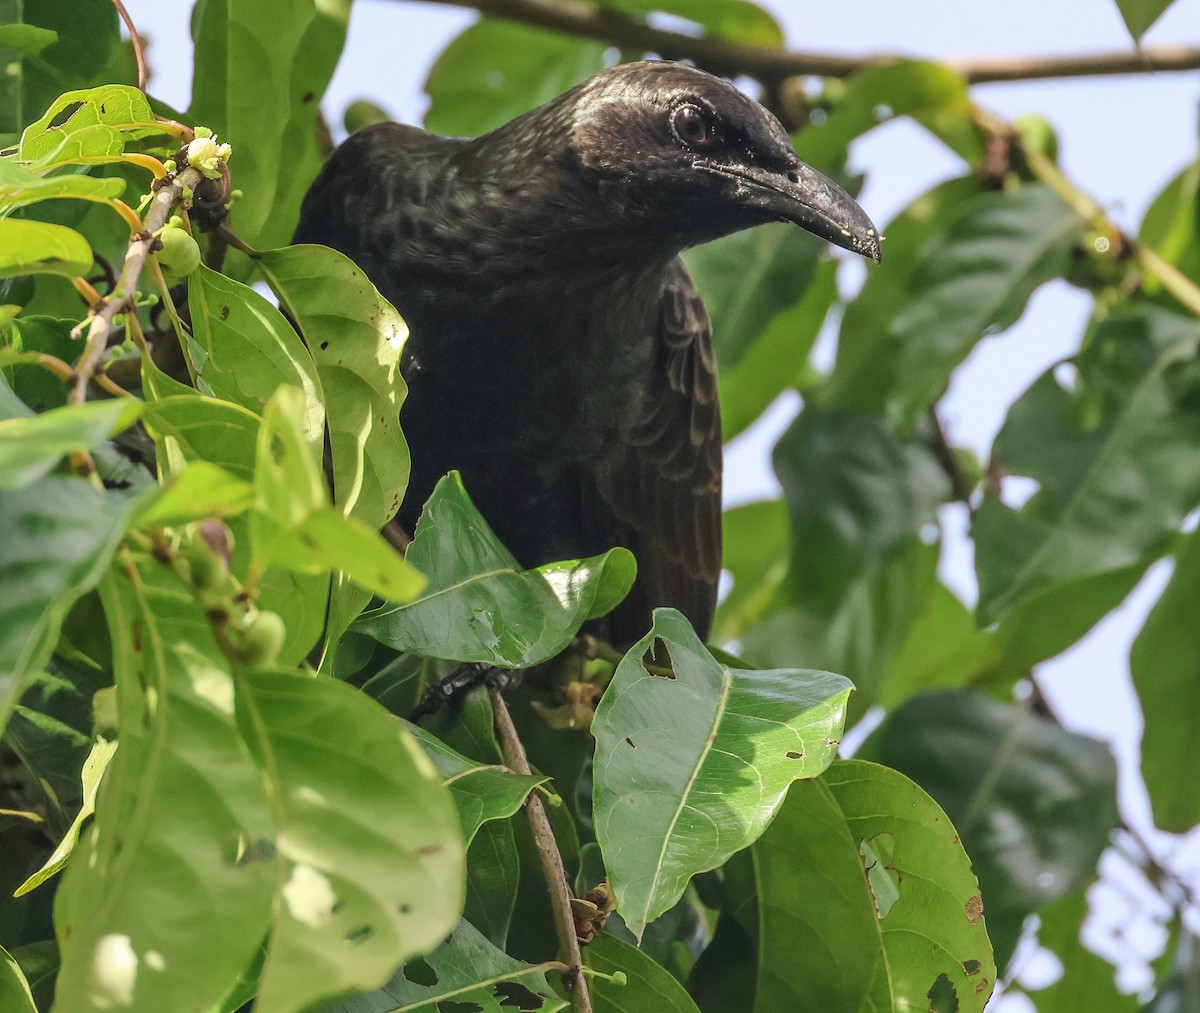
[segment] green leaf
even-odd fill
[[[976,693],[955,690],[929,693],[912,699],[893,712],[862,748],[862,756],[890,765],[920,783],[950,815],[974,863],[987,904],[989,930],[999,963],[1007,962],[1027,914],[1084,886],[1094,878],[1096,864],[1117,821],[1115,791],[1116,767],[1108,748],[1094,739],[1067,731],[1055,722],[1035,715],[1028,706],[1005,704]]]
[[[457,136],[475,136],[491,130],[565,92],[604,66],[605,44],[570,38],[557,33],[484,17],[460,34],[445,48],[432,67],[424,86],[431,103],[425,117],[425,127],[433,132]]]
[[[935,63],[901,60],[881,67],[869,68],[857,74],[846,83],[844,96],[825,121],[805,131],[796,138],[796,148],[801,158],[825,172],[835,169],[844,162],[849,144],[876,127],[899,116],[910,116],[944,141],[970,164],[976,164],[982,147],[970,122],[971,108],[964,80],[945,66]],[[885,248],[885,260],[892,256],[890,248]]]
[[[395,516],[407,487],[410,465],[409,453],[397,419],[407,390],[399,369],[408,330],[400,316],[347,257],[323,247],[305,245],[266,253],[258,262],[271,287],[304,336],[318,372],[326,404],[335,503],[341,511],[377,530]],[[336,577],[328,622],[327,645],[335,643],[370,598],[360,587],[346,587],[344,574]],[[345,293],[354,290],[360,297],[347,301]]]
[[[439,482],[425,507],[405,560],[429,579],[423,594],[408,605],[387,604],[364,614],[353,627],[398,650],[424,656],[485,663],[504,668],[528,668],[560,654],[585,620],[605,614],[625,597],[637,571],[630,552],[618,547],[598,556],[522,571],[476,511],[455,471]]]
[[[747,0],[606,0],[605,8],[637,15],[666,14],[689,21],[705,36],[721,36],[743,44],[776,47],[783,46],[783,35],[778,23],[765,9]]]
[[[1138,42],[1142,36],[1162,15],[1174,0],[1116,0],[1116,4],[1134,42]]]
[[[983,919],[983,903],[970,863],[946,814],[918,786],[896,771],[858,760],[837,762],[819,779],[794,785],[776,819],[752,850],[758,879],[759,929],[758,978],[754,1009],[794,1011],[932,1009],[931,998],[941,992],[957,997],[952,1008],[965,1012],[982,1010],[995,984],[996,968]],[[887,854],[885,867],[867,866],[866,852]],[[892,904],[880,903],[879,881],[886,881]]]
[[[1200,242],[1196,239],[1200,229],[1200,159],[1183,169],[1154,200],[1146,213],[1139,231],[1138,240],[1152,247],[1170,263],[1175,265],[1194,281],[1200,278]],[[1156,285],[1156,279],[1149,277],[1144,280],[1147,286]]]
[[[602,978],[588,979],[595,1013],[698,1013],[696,1003],[671,973],[641,950],[608,934],[601,934],[583,949],[584,965],[609,976],[620,971],[628,977],[625,985],[619,985]]]
[[[0,1007],[8,1013],[38,1013],[28,981],[17,962],[7,950],[0,946]]]
[[[810,283],[797,303],[774,317],[735,365],[720,374],[720,393],[723,439],[727,442],[750,426],[785,389],[802,384],[810,353],[837,295],[835,262],[827,259],[818,265]]]
[[[1079,891],[1055,902],[1039,912],[1038,943],[1057,957],[1062,966],[1062,976],[1050,986],[1030,993],[1040,1010],[1085,1010],[1091,1013],[1133,1013],[1142,1008],[1136,995],[1121,993],[1115,984],[1115,967],[1085,947],[1081,939],[1082,924],[1089,911],[1085,893]]]
[[[919,415],[942,394],[952,371],[982,338],[1008,328],[1020,317],[1033,291],[1045,282],[1065,275],[1070,267],[1072,251],[1079,242],[1086,222],[1042,184],[1026,183],[1013,192],[992,191],[968,200],[946,230],[924,246],[908,299],[892,322],[892,332],[899,349],[896,360],[896,385],[889,400],[889,416],[898,425],[910,429]]]
[[[405,964],[382,989],[332,1006],[324,1013],[492,1013],[512,1013],[516,1009],[533,1013],[558,1013],[569,1005],[557,998],[545,979],[546,965],[529,965],[513,958],[491,944],[468,922],[460,921],[447,940],[431,952]]]
[[[324,159],[315,132],[320,103],[344,44],[350,0],[263,0],[249,5],[229,0],[208,0],[197,8],[193,28],[195,67],[189,122],[204,124],[233,145],[233,173],[245,195],[235,206],[230,224],[244,241],[262,250],[285,244],[294,228],[302,198]]]
[[[113,648],[119,717],[119,747],[101,783],[94,820],[84,832],[60,883],[56,900],[56,923],[62,958],[55,1005],[82,1012],[123,1006],[136,1009],[204,1009],[224,997],[257,948],[271,917],[272,867],[261,845],[272,836],[265,790],[240,738],[234,716],[234,687],[228,661],[216,645],[204,608],[170,568],[149,557],[135,557],[135,571],[112,571],[100,587]],[[168,897],[176,917],[163,920],[163,897]]]
[[[1007,474],[1033,478],[1039,491],[1018,511],[993,497],[985,499],[975,518],[976,560],[980,586],[980,614],[986,622],[994,620],[1019,603],[1060,583],[1132,567],[1145,567],[1162,549],[1162,545],[1200,498],[1200,461],[1193,451],[1200,439],[1200,409],[1194,393],[1200,388],[1200,370],[1195,359],[1200,330],[1196,321],[1156,308],[1135,304],[1107,318],[1088,336],[1083,353],[1075,359],[1078,379],[1072,384],[1053,371],[1043,374],[1012,408],[993,448],[994,465]]]
[[[756,671],[726,667],[711,657],[683,617],[672,609],[655,609],[653,629],[627,652],[599,705],[592,728],[596,741],[593,799],[596,836],[625,923],[639,938],[647,924],[677,903],[692,875],[720,866],[730,855],[752,843],[765,829],[793,780],[817,776],[835,756],[851,685],[843,676],[803,670]],[[672,665],[671,675],[651,673],[641,659],[653,650],[658,664]]]
[[[117,743],[108,741],[101,737],[95,743],[82,769],[82,783],[83,793],[82,804],[64,837],[40,869],[26,880],[13,894],[18,897],[24,895],[55,875],[65,867],[78,842],[84,824],[94,813],[97,793],[101,778],[117,748]]]
[[[275,866],[281,894],[255,1009],[265,1013],[285,1013],[353,990],[375,988],[386,982],[399,961],[433,948],[454,926],[462,908],[464,854],[451,796],[412,737],[378,704],[344,683],[281,671],[246,672],[238,682],[239,722],[271,784],[276,803]]]
[[[931,238],[944,230],[963,204],[984,191],[978,175],[945,181],[911,202],[884,230],[887,240],[884,261],[868,271],[865,285],[847,307],[840,324],[836,365],[826,382],[812,392],[812,400],[822,407],[851,409],[869,413],[884,411],[896,380],[896,361],[900,350],[891,323],[908,299],[920,259],[920,251]]]
[[[130,397],[105,401],[97,401],[55,408],[40,415],[0,420],[0,489],[15,489],[27,487],[52,471],[63,455],[73,451],[90,449],[131,425],[141,415],[142,403]]]
[[[0,598],[0,732],[31,674],[41,670],[57,638],[62,621],[73,602],[97,584],[125,531],[126,507],[99,492],[87,482],[72,478],[50,477],[17,491],[0,491],[0,584],[6,591]]]
[[[254,501],[253,487],[217,465],[198,459],[178,472],[152,496],[140,502],[134,514],[133,524],[140,528],[173,526],[211,517],[220,518],[235,516],[250,508]]]
[[[772,322],[801,303],[810,285],[824,245],[792,225],[780,223],[741,232],[689,251],[686,258],[688,269],[702,294],[711,319],[715,344],[721,369],[728,370],[737,365]]]
[[[518,811],[531,791],[538,785],[548,782],[548,777],[533,775],[518,775],[500,766],[485,764],[469,759],[420,727],[405,724],[416,738],[451,792],[463,831],[464,847],[471,845],[479,829],[485,822],[509,818]]]
[[[846,412],[826,412],[807,406],[777,444],[772,458],[787,500],[792,526],[792,567],[789,579],[797,601],[833,605],[857,575],[878,571],[918,538],[923,527],[936,521],[936,511],[949,493],[949,483],[930,451],[918,443],[897,438],[882,417]]]
[[[70,332],[76,321],[58,319],[47,316],[32,315],[16,318],[0,331],[0,363],[10,354],[48,353],[69,362],[78,355],[79,345],[70,338]],[[66,404],[67,388],[60,378],[38,364],[17,364],[13,365],[0,365],[0,374],[17,397],[37,413]]]
[[[204,393],[238,404],[260,415],[279,386],[287,384],[300,389],[304,395],[304,429],[309,442],[319,453],[323,447],[325,423],[324,396],[312,359],[293,327],[279,310],[255,290],[202,265],[189,278],[188,297],[193,329],[191,352],[198,388]]]
[[[93,263],[92,251],[86,240],[78,232],[63,226],[38,221],[4,218],[0,220],[0,278],[31,274],[55,274],[67,277],[79,277],[88,273]]]
[[[27,0],[23,3],[6,5],[0,43],[0,64],[6,71],[0,78],[0,133],[15,134],[40,115],[62,91],[85,86],[110,62],[119,44],[119,18],[111,0]],[[53,33],[54,39],[42,47],[48,33]]]
[[[1144,1008],[1146,1013],[1184,1013],[1193,1004],[1200,987],[1200,942],[1192,932],[1184,931],[1181,935],[1170,973],[1152,1001]]]
[[[81,164],[111,161],[124,152],[127,136],[160,131],[145,95],[134,86],[107,84],[99,87],[68,92],[58,97],[40,119],[24,129],[18,150],[18,158],[43,172],[67,164]]]
[[[0,215],[24,206],[51,198],[74,198],[96,201],[102,201],[122,196],[126,184],[123,179],[113,177],[97,178],[84,175],[65,175],[47,176],[34,172],[23,165],[9,158],[0,158]]]
[[[722,643],[735,639],[762,620],[771,604],[776,590],[786,575],[790,556],[790,529],[787,506],[783,500],[769,500],[746,504],[726,510],[723,517],[724,547],[723,568],[732,575],[733,585],[718,606],[711,642]]]
[[[1200,743],[1189,718],[1200,704],[1200,646],[1190,634],[1200,593],[1200,534],[1188,535],[1176,557],[1173,578],[1136,639],[1130,655],[1130,670],[1145,719],[1141,750],[1142,772],[1152,805],[1155,825],[1166,831],[1185,833],[1200,821],[1200,802],[1181,771],[1197,769],[1192,765],[1200,761]]]

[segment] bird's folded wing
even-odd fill
[[[676,259],[668,270],[656,320],[655,361],[646,398],[624,425],[621,438],[605,451],[597,471],[597,513],[611,517],[614,544],[625,544],[637,557],[640,580],[631,595],[608,619],[606,633],[615,644],[630,643],[645,634],[646,617],[652,607],[671,606],[684,612],[702,638],[709,635],[721,565],[721,489],[722,449],[716,366],[709,318],[698,293],[682,262]]]

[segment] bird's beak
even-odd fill
[[[881,238],[873,223],[855,200],[846,191],[820,172],[798,160],[787,173],[751,166],[730,166],[710,163],[702,167],[736,179],[735,199],[739,204],[792,223],[837,246],[869,258],[878,263],[881,259]]]

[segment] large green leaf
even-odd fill
[[[468,922],[462,920],[442,945],[422,957],[407,962],[381,990],[350,999],[329,1008],[326,1013],[489,1013],[510,1013],[517,1009],[531,1013],[556,1013],[569,1005],[555,996],[545,978],[545,965],[529,965],[513,958],[491,944]]]
[[[0,492],[0,585],[5,591],[0,597],[0,732],[24,688],[26,679],[45,665],[71,603],[98,583],[125,530],[127,506],[100,493],[88,483],[76,478],[48,477],[22,490]]]
[[[1020,317],[1031,294],[1044,282],[1064,276],[1070,267],[1072,251],[1080,240],[1086,222],[1043,185],[1028,183],[1011,192],[987,192],[967,201],[947,229],[924,246],[908,299],[891,323],[894,339],[899,349],[896,359],[896,384],[889,400],[889,416],[900,426],[911,427],[919,415],[942,394],[953,368],[961,362],[981,338],[1008,328]]]
[[[431,69],[424,87],[431,101],[425,117],[425,128],[438,133],[476,137],[558,96],[604,66],[604,44],[566,37],[558,33],[485,17],[455,38],[442,52]]]
[[[396,515],[408,483],[410,459],[397,417],[407,391],[399,367],[409,330],[394,308],[381,296],[359,268],[341,254],[323,247],[304,245],[266,253],[258,263],[276,295],[302,333],[315,362],[325,399],[335,505],[344,513],[377,530]],[[361,588],[346,586],[344,574],[335,578],[328,622],[327,645],[336,641],[370,598]],[[346,291],[358,291],[359,298],[346,300]]]
[[[12,159],[0,158],[0,216],[17,208],[52,198],[72,198],[101,201],[121,196],[126,188],[123,179],[113,177],[99,178],[74,174],[48,176],[37,173]]]
[[[112,571],[100,587],[113,648],[121,743],[101,784],[94,821],[84,833],[65,872],[56,899],[56,925],[62,956],[55,1006],[83,1012],[124,1007],[143,1010],[201,1010],[222,999],[257,948],[271,917],[272,867],[259,842],[271,840],[269,808],[263,786],[238,733],[234,715],[234,687],[228,661],[217,647],[204,608],[171,569],[149,557],[136,557],[136,567]]]
[[[433,948],[455,926],[462,908],[464,856],[459,824],[449,792],[413,738],[378,704],[346,684],[279,670],[246,673],[238,679],[238,721],[271,785],[276,821],[274,860],[282,903],[278,903],[256,1008],[263,1013],[287,1013],[354,990],[376,988],[388,980],[399,961]]]
[[[1200,801],[1188,778],[1180,772],[1194,770],[1200,762],[1200,738],[1196,735],[1191,718],[1200,706],[1200,643],[1191,633],[1200,596],[1200,535],[1192,534],[1186,539],[1176,557],[1173,579],[1147,620],[1132,649],[1129,664],[1145,721],[1141,749],[1142,771],[1154,813],[1156,827],[1184,834],[1200,821]]]
[[[995,984],[996,968],[983,919],[983,904],[970,861],[945,813],[925,792],[898,772],[856,759],[836,763],[819,779],[794,785],[774,822],[753,848],[759,909],[756,1011],[901,1010],[933,1009],[982,1010]],[[932,1004],[938,994],[947,1005]]]
[[[398,650],[425,656],[491,664],[504,668],[526,668],[559,655],[585,620],[608,613],[627,593],[637,571],[630,552],[618,547],[598,556],[522,570],[496,538],[472,504],[456,471],[439,481],[425,508],[405,560],[428,578],[428,585],[421,595],[405,606],[388,603],[366,613],[353,627]]]
[[[279,386],[288,384],[304,392],[304,429],[309,442],[319,453],[324,445],[325,418],[324,397],[313,361],[293,327],[279,310],[255,290],[202,265],[189,277],[188,297],[192,323],[191,355],[199,391],[244,406],[259,415]]]
[[[1139,231],[1138,240],[1152,247],[1169,262],[1177,266],[1194,281],[1200,279],[1200,242],[1196,239],[1200,231],[1200,159],[1185,167],[1163,190],[1154,200],[1146,213]],[[1147,286],[1158,284],[1154,278],[1146,278]]]
[[[627,979],[623,986],[602,978],[591,978],[589,984],[594,1009],[599,1013],[698,1013],[696,1003],[670,972],[638,948],[607,934],[601,934],[583,949],[584,965],[607,976],[621,971]]]
[[[198,6],[193,21],[195,52],[191,121],[206,125],[235,147],[231,171],[245,195],[234,208],[232,224],[241,238],[261,250],[284,244],[294,228],[301,199],[324,159],[315,134],[320,102],[344,45],[350,0],[260,0],[252,5],[228,0],[207,0]]]
[[[809,406],[802,412],[774,449],[774,465],[787,498],[792,527],[792,566],[790,580],[796,600],[828,606],[837,602],[851,581],[863,573],[877,572],[918,538],[923,527],[936,521],[936,511],[949,492],[949,483],[930,451],[918,443],[897,438],[882,417],[848,412],[828,412]]]
[[[786,574],[790,555],[790,530],[787,506],[783,500],[766,500],[746,504],[726,510],[723,517],[724,549],[723,566],[734,582],[718,606],[711,642],[721,643],[737,638],[764,618],[776,597],[774,593]]]
[[[793,780],[817,776],[835,757],[851,685],[843,676],[798,670],[755,671],[728,667],[712,657],[678,611],[657,608],[651,632],[628,651],[600,703],[592,727],[596,740],[593,805],[596,834],[624,921],[639,938],[646,924],[676,904],[693,875],[716,867],[761,835]],[[648,669],[642,660],[648,651],[672,670]]]
[[[8,951],[0,947],[0,1007],[8,1013],[38,1013],[28,981],[17,962]]]
[[[547,777],[535,775],[518,775],[498,765],[485,764],[468,758],[417,725],[406,725],[416,738],[451,792],[462,827],[464,846],[470,846],[481,826],[488,821],[506,819],[518,811],[531,791],[538,785],[547,782]]]
[[[932,237],[943,231],[965,202],[983,192],[983,185],[976,175],[945,181],[914,200],[884,230],[887,239],[883,263],[869,270],[864,286],[847,307],[840,324],[836,365],[826,382],[812,392],[812,401],[825,408],[845,408],[868,412],[883,412],[895,383],[899,348],[892,326],[893,319],[908,300],[920,259],[920,251]]]
[[[0,489],[19,489],[31,485],[53,470],[64,455],[73,451],[91,449],[132,424],[141,413],[142,403],[131,397],[58,407],[39,415],[0,420]]]
[[[0,218],[0,278],[34,274],[57,274],[69,277],[79,277],[88,273],[93,263],[92,250],[86,239],[73,229],[45,222],[10,218]]]
[[[805,295],[824,247],[811,236],[791,225],[775,224],[735,234],[690,251],[687,256],[688,269],[702,294],[712,321],[714,339],[721,370],[728,370],[737,365],[772,322],[797,306]],[[773,343],[783,340],[776,335]]]
[[[637,15],[666,14],[685,19],[697,27],[706,35],[724,36],[740,43],[780,48],[784,41],[781,29],[770,13],[749,0],[606,0],[605,8]]]
[[[1162,15],[1175,0],[1116,0],[1116,4],[1131,36],[1136,43],[1141,37]]]
[[[1154,307],[1134,305],[1105,319],[1089,337],[1085,350],[1075,361],[1079,378],[1071,385],[1053,371],[1043,374],[1012,408],[993,449],[994,463],[1006,474],[1033,478],[1039,491],[1018,511],[995,498],[986,498],[975,518],[976,562],[980,586],[980,614],[990,621],[1037,593],[1067,581],[1148,564],[1162,549],[1162,544],[1200,499],[1200,460],[1194,450],[1200,439],[1200,367],[1195,359],[1200,330],[1198,322]]]
[[[109,62],[119,42],[119,21],[116,9],[109,0],[8,0],[3,8],[4,37],[0,39],[0,64],[6,71],[0,78],[0,133],[17,133],[43,113],[61,92],[83,86]],[[26,28],[23,36],[17,31]]]
[[[968,691],[942,691],[915,697],[894,711],[863,747],[863,756],[890,765],[920,783],[949,814],[973,860],[987,904],[990,934],[1000,963],[1009,957],[1027,914],[1080,888],[1094,878],[1096,863],[1116,822],[1115,764],[1107,746],[1034,714],[1028,706],[1006,704]]]
[[[38,120],[26,127],[21,136],[18,157],[42,171],[73,163],[101,163],[111,161],[122,154],[129,137],[158,132],[158,126],[145,95],[138,88],[127,85],[107,84],[92,88],[68,92],[58,97]]]

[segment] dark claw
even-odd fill
[[[432,714],[477,686],[485,685],[502,691],[519,683],[520,673],[514,670],[498,668],[484,663],[463,663],[429,688],[409,716],[409,720],[414,723]]]

